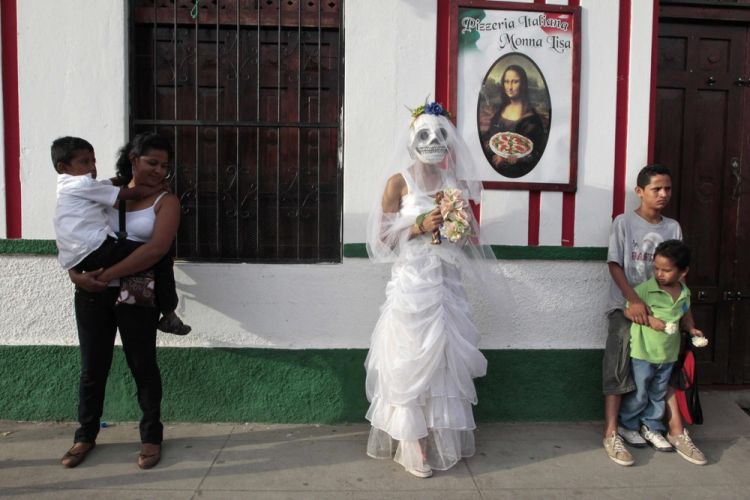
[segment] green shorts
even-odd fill
[[[604,395],[620,395],[633,391],[636,387],[630,372],[630,333],[631,321],[626,318],[621,310],[617,309],[608,314],[608,334],[606,342],[602,368],[602,387]]]

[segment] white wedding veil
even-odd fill
[[[409,239],[410,228],[418,221],[413,214],[383,211],[383,199],[387,184],[394,175],[401,175],[407,179],[408,195],[419,196],[433,196],[439,191],[449,188],[461,188],[464,200],[481,203],[482,173],[474,162],[467,146],[451,121],[447,112],[438,103],[428,103],[412,111],[412,118],[401,134],[392,160],[384,169],[375,188],[367,226],[367,251],[372,262],[396,262],[410,245],[429,244],[429,239]],[[476,285],[484,298],[488,300],[502,299],[507,306],[510,295],[503,275],[491,246],[484,239],[472,209],[467,209],[472,236],[453,244],[444,239],[439,253],[459,267],[465,283]],[[502,307],[507,312],[513,308]]]
[[[383,212],[383,197],[388,181],[395,175],[408,176],[410,194],[417,196],[425,194],[434,196],[436,192],[448,188],[461,188],[465,198],[479,204],[481,193],[481,178],[465,144],[439,104],[432,103],[416,109],[426,111],[413,118],[400,136],[391,162],[385,166],[374,191],[374,197],[369,215],[367,229],[367,248],[370,259],[375,262],[394,262],[398,256],[403,238],[408,237],[409,227],[416,222],[413,216],[405,218],[397,212]],[[476,234],[480,235],[476,226]]]

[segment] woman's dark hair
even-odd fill
[[[528,109],[530,104],[529,99],[528,78],[524,69],[518,65],[509,65],[503,72],[500,83],[501,85],[501,99],[500,110],[503,110],[511,102],[510,98],[506,95],[504,83],[506,75],[508,71],[514,71],[519,75],[520,83],[518,98],[523,102],[524,112]]]
[[[668,259],[680,270],[684,270],[690,265],[691,253],[689,247],[679,240],[667,240],[658,245],[653,256],[661,256]]]
[[[140,156],[152,150],[164,151],[167,152],[168,158],[171,160],[173,156],[173,151],[172,146],[169,140],[155,133],[152,132],[148,133],[142,133],[137,135],[120,149],[118,153],[118,158],[116,162],[116,175],[130,181],[133,176],[130,155]]]

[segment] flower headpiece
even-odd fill
[[[412,118],[416,119],[418,117],[423,114],[427,114],[439,116],[444,116],[451,119],[451,115],[439,102],[429,102],[428,103],[426,99],[425,103],[413,109],[409,108]]]

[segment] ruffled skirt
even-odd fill
[[[458,269],[438,255],[428,254],[394,265],[386,291],[386,300],[372,336],[371,347],[365,363],[367,374],[366,383],[367,397],[371,403],[366,418],[372,423],[367,452],[373,458],[392,458],[408,469],[418,469],[424,463],[437,470],[448,469],[461,459],[474,454],[474,421],[471,405],[478,403],[473,379],[486,373],[487,361],[478,349],[479,334],[471,319],[471,311]]]

